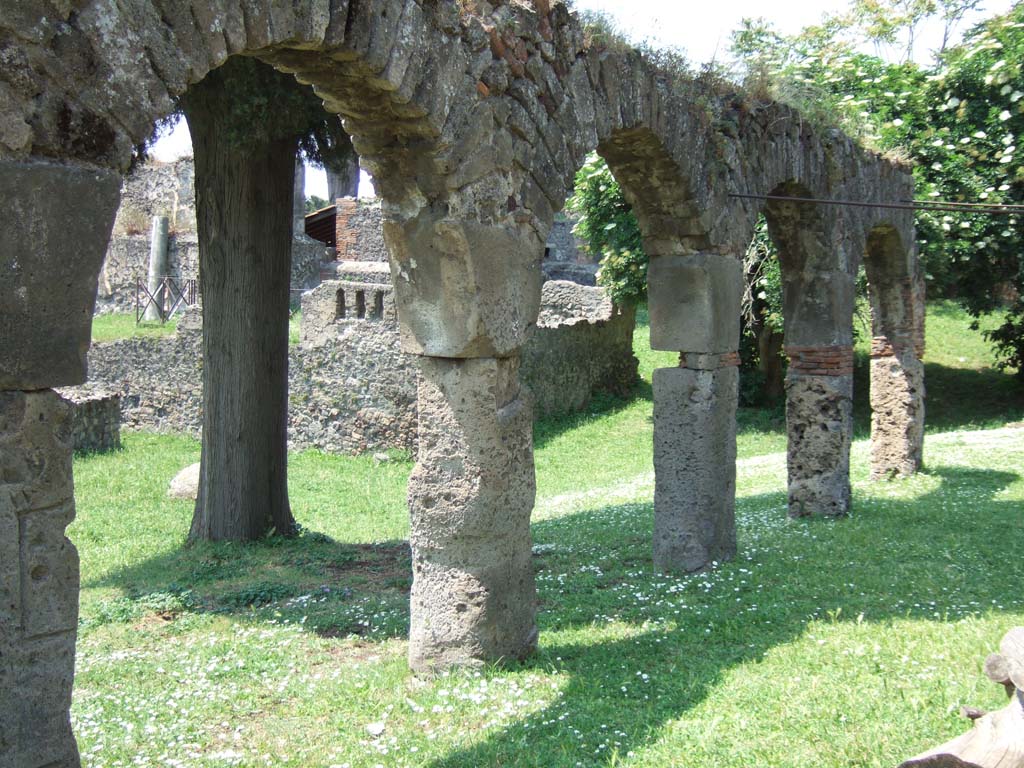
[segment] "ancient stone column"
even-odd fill
[[[786,401],[788,488],[789,513],[792,518],[816,515],[831,517],[847,515],[850,505],[849,457],[852,435],[853,352],[851,346],[800,347],[786,346],[785,351],[790,360],[786,381]]]
[[[166,298],[162,280],[168,275],[168,243],[169,221],[166,216],[153,216],[150,237],[150,255],[148,268],[147,285],[149,293],[153,299],[147,302],[144,314],[145,321],[162,321]]]
[[[872,414],[871,439],[871,479],[886,479],[911,476],[921,468],[924,437],[924,368],[921,359],[924,353],[923,303],[924,299],[923,281],[908,278],[899,282],[892,290],[877,290],[872,286],[872,308],[874,335],[871,348],[870,395]]]
[[[831,517],[847,515],[850,505],[849,456],[853,428],[852,417],[853,365],[852,330],[854,279],[842,270],[815,271],[789,268],[783,265],[783,293],[786,345],[784,350],[790,360],[786,380],[786,405],[789,514],[793,517],[816,515]]]
[[[518,380],[518,357],[458,360],[422,357],[419,390],[419,460],[409,482],[414,581],[411,598],[410,663],[416,671],[524,657],[535,648],[537,633],[535,620],[536,596],[531,557],[529,521],[535,495],[532,443],[532,413],[528,395]]]
[[[120,175],[93,167],[34,160],[0,162],[0,197],[5,203],[5,223],[0,234],[0,350],[0,765],[30,768],[79,766],[78,754],[69,719],[78,610],[78,557],[64,531],[74,516],[70,410],[50,388],[83,383],[98,277],[119,197]]]
[[[63,534],[75,515],[71,462],[72,442],[70,407],[51,390],[0,393],[0,764],[30,768],[79,765],[69,717],[74,669],[79,583],[77,551]]]
[[[541,282],[538,266],[544,245],[527,221],[495,224],[451,217],[434,206],[407,220],[384,221],[404,351],[421,356],[418,401],[418,461],[409,482],[413,568],[409,662],[414,671],[427,672],[453,666],[470,666],[529,655],[536,647],[536,594],[531,562],[530,519],[535,493],[532,441],[532,403],[518,376],[519,352],[539,311]]]
[[[653,543],[654,565],[661,571],[691,572],[733,557],[736,551],[735,508],[736,409],[738,402],[738,353],[742,269],[739,260],[727,255],[695,254],[680,256],[659,256],[651,259],[648,275],[652,349],[681,352],[679,367],[654,371],[654,419],[655,513]]]

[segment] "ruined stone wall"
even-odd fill
[[[576,262],[587,256],[586,252],[582,250],[578,241],[572,230],[577,221],[574,217],[564,214],[557,214],[554,219],[547,240],[545,248],[545,260],[560,262]]]
[[[416,443],[417,359],[401,352],[399,329],[388,269],[382,262],[350,263],[341,270],[347,281],[328,281],[303,296],[301,343],[289,349],[289,446],[293,449],[314,448],[330,452],[355,453],[390,447],[414,450]],[[543,288],[543,309],[534,332],[524,348],[520,375],[533,394],[536,415],[554,415],[584,408],[596,391],[625,396],[636,382],[637,361],[632,352],[634,311],[615,307],[602,289],[552,280]],[[120,394],[122,423],[128,429],[147,429],[200,436],[202,425],[201,321],[196,310],[184,314],[174,335],[164,338],[132,338],[94,345],[89,354],[89,383],[75,398],[109,390]]]
[[[129,312],[135,309],[137,279],[147,280],[150,250],[149,234],[153,215],[166,216],[169,220],[168,255],[168,274],[179,280],[198,277],[199,254],[196,224],[193,160],[184,158],[173,163],[147,162],[136,167],[125,179],[122,189],[122,196],[113,231],[99,276],[96,307],[96,312]],[[311,288],[319,283],[321,266],[326,252],[324,245],[302,234],[293,237],[291,286],[295,289]]]
[[[148,231],[144,234],[115,234],[111,239],[99,278],[96,309],[98,313],[135,311],[137,280],[146,283],[148,271],[150,245]],[[194,232],[182,232],[168,236],[168,274],[178,280],[197,277],[198,273],[198,241]]]
[[[152,160],[138,165],[125,178],[121,192],[121,203],[115,220],[113,234],[118,235],[141,235],[149,233],[152,216],[166,216],[169,221],[169,232],[174,233],[183,232],[196,233],[196,221],[194,179],[194,166],[192,158],[187,157],[170,163]]]
[[[337,199],[335,226],[337,260],[351,260],[387,262],[388,258],[387,249],[383,238],[381,201],[376,198],[360,198],[346,197]]]
[[[74,388],[56,390],[71,407],[72,419],[72,437],[73,447],[76,452],[106,452],[120,447],[120,428],[121,422],[120,395],[95,391],[78,391]]]
[[[548,281],[542,288],[542,306],[536,329],[523,349],[520,376],[533,394],[535,415],[551,415],[584,409],[596,391],[625,397],[636,385],[638,362],[633,353],[633,333],[635,325],[635,308],[616,308],[603,289],[584,286],[564,281]]]

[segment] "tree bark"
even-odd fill
[[[349,137],[344,132],[338,119],[336,129],[332,123],[331,135],[336,143],[328,150],[321,149],[321,160],[327,176],[329,204],[334,204],[339,197],[357,197],[360,174],[359,159]]]
[[[190,535],[191,539],[249,541],[273,533],[292,535],[296,531],[287,496],[288,316],[296,139],[254,140],[242,148],[224,138],[245,131],[245,126],[233,125],[232,112],[218,98],[198,98],[186,103],[185,110],[193,141],[203,323],[204,414],[200,480]]]

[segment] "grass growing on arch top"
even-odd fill
[[[165,499],[166,481],[199,455],[193,440],[130,434],[121,453],[76,458],[78,518],[69,531],[82,556],[82,613],[73,715],[85,765],[292,766],[668,766],[890,766],[969,727],[956,713],[959,706],[1002,707],[1003,694],[984,679],[979,666],[1009,625],[1024,623],[1020,589],[1024,564],[1006,543],[1021,540],[1024,496],[1024,430],[953,431],[929,437],[927,473],[910,481],[879,485],[866,482],[866,443],[854,448],[854,518],[837,524],[785,520],[783,444],[773,414],[741,431],[738,494],[740,557],[713,573],[678,579],[656,576],[650,570],[649,403],[642,401],[538,429],[538,503],[534,526],[542,647],[529,663],[417,682],[409,679],[404,661],[409,575],[404,494],[410,464],[399,455],[387,463],[307,453],[293,455],[289,469],[294,513],[308,532],[293,542],[183,547],[191,504]]]

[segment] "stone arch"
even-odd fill
[[[693,192],[694,170],[678,161],[651,127],[636,126],[612,132],[597,148],[617,178],[637,217],[649,260],[647,276],[652,349],[679,352],[679,365],[653,372],[655,480],[653,550],[654,566],[663,571],[695,571],[734,557],[736,550],[735,503],[736,410],[738,402],[738,349],[742,276],[741,259],[726,246],[714,248],[706,223],[708,217]]]
[[[896,226],[887,223],[875,225],[867,235],[864,264],[868,280],[872,330],[871,353],[871,475],[873,479],[910,476],[920,469],[924,442],[924,369],[921,361],[924,351],[924,285],[913,249],[907,245]]]
[[[587,151],[600,146],[626,181],[656,261],[651,280],[668,307],[657,333],[682,363],[662,376],[663,478],[680,467],[679,446],[705,446],[684,468],[690,474],[665,497],[676,508],[685,487],[697,498],[694,523],[731,526],[735,391],[739,257],[749,240],[758,207],[731,194],[765,193],[787,178],[805,180],[812,194],[870,201],[909,195],[910,176],[834,132],[814,130],[787,107],[755,104],[702,79],[658,68],[637,53],[594,49],[562,2],[484,3],[476,17],[453,3],[416,0],[349,0],[180,2],[144,0],[129,5],[88,1],[17,7],[0,20],[0,197],[13,223],[0,231],[5,280],[0,282],[0,460],[0,532],[0,617],[13,630],[0,643],[0,691],[32,694],[12,707],[0,705],[0,730],[16,735],[0,758],[21,765],[77,764],[67,719],[73,661],[78,565],[63,532],[74,512],[65,410],[50,388],[83,380],[96,279],[131,149],[186,88],[233,55],[253,55],[313,86],[329,111],[338,112],[384,198],[385,229],[404,349],[421,356],[419,462],[408,485],[414,554],[410,662],[415,669],[524,656],[536,643],[535,594],[530,557],[529,519],[534,491],[529,398],[518,382],[518,352],[536,317],[540,296],[539,264],[548,227]],[[873,218],[848,213],[832,216],[821,247],[835,256],[835,273],[853,274]],[[683,537],[664,565],[701,568],[728,539]]]
[[[852,342],[855,273],[851,274],[845,254],[839,247],[837,211],[818,204],[784,200],[768,200],[764,210],[770,234],[778,249],[782,275],[785,352],[790,360],[786,378],[786,404],[789,512],[791,516],[821,515],[834,517],[847,514],[850,506],[849,455],[852,438],[853,353]],[[808,185],[791,180],[774,187],[768,195],[795,198],[815,198]]]

